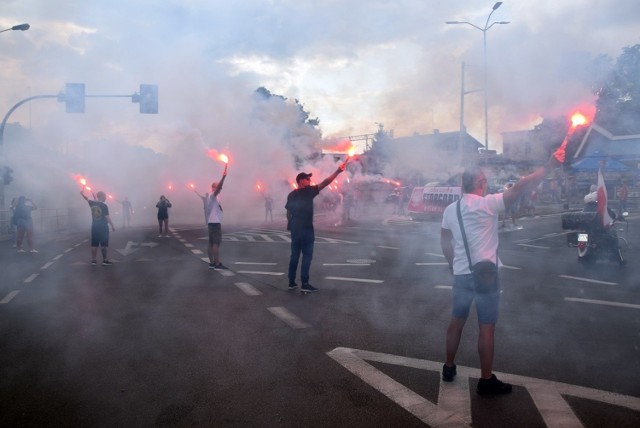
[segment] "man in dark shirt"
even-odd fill
[[[92,257],[91,264],[95,266],[97,263],[96,259],[98,247],[101,247],[101,252],[103,260],[102,265],[109,266],[113,264],[107,257],[107,252],[109,240],[109,224],[114,232],[115,228],[110,218],[108,207],[105,203],[106,199],[105,193],[101,191],[97,192],[97,200],[90,200],[84,195],[84,188],[80,193],[90,206],[92,215],[91,240],[91,253]]]
[[[300,276],[302,281],[301,292],[315,292],[319,290],[309,284],[309,273],[313,252],[315,238],[313,224],[313,199],[342,172],[346,169],[346,160],[337,170],[318,185],[311,185],[311,173],[299,173],[296,178],[298,188],[288,195],[286,205],[288,223],[287,228],[291,233],[291,253],[288,272],[289,284],[288,290],[295,290],[298,286],[295,281],[299,258],[302,252],[302,259]]]

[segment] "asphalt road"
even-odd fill
[[[478,372],[476,314],[470,315],[458,355],[459,377],[451,384],[441,384],[439,373],[444,353],[444,335],[449,317],[451,278],[439,248],[439,223],[396,220],[336,226],[332,218],[318,217],[311,283],[321,291],[311,295],[287,291],[288,237],[281,223],[223,226],[222,260],[231,270],[214,272],[206,267],[206,230],[199,225],[175,225],[169,238],[158,238],[156,228],[124,229],[113,233],[110,252],[115,266],[89,266],[88,232],[47,237],[36,254],[18,254],[2,242],[2,277],[0,288],[0,409],[3,427],[129,427],[308,426],[390,427],[435,426],[528,427],[561,426],[610,427],[640,427],[640,282],[639,277],[640,217],[629,219],[629,264],[624,269],[606,260],[588,268],[577,263],[576,250],[566,247],[559,215],[522,219],[522,229],[501,232],[502,286],[501,316],[497,326],[495,372],[516,386],[510,396],[485,398],[475,395]]]

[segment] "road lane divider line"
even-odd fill
[[[193,244],[189,243],[184,243],[185,247],[190,248],[196,247]]]
[[[229,270],[221,269],[219,269],[216,271],[220,273],[220,275],[229,277],[231,276],[235,276],[235,274],[233,271]]]
[[[550,247],[546,246],[541,246],[529,244],[520,243],[516,245],[518,245],[524,247],[532,248],[545,249],[550,249]]]
[[[72,248],[69,248],[63,251],[63,253],[67,253],[73,250],[73,246]]]
[[[580,281],[605,285],[610,285],[614,286],[619,284],[617,283],[604,281],[596,280],[588,278],[572,276],[568,275],[559,275],[559,277],[569,279]]]
[[[447,285],[435,285],[434,288],[439,289],[446,289],[450,290],[454,287]]]
[[[278,264],[274,262],[234,262],[234,264],[239,265],[255,265],[274,266]]]
[[[367,263],[323,263],[323,266],[371,266],[371,264]]]
[[[448,265],[448,263],[446,262],[416,262],[415,265],[420,266],[433,266]]]
[[[428,255],[442,258],[446,257],[444,255],[437,253],[433,253],[425,252],[425,255]]]
[[[522,268],[514,266],[506,265],[504,265],[504,264],[499,267],[513,270],[521,270]]]
[[[15,290],[8,293],[1,301],[0,299],[0,304],[6,304],[10,302],[20,291],[21,290]]]
[[[250,296],[254,296],[263,295],[260,291],[250,284],[245,282],[239,282],[234,284],[237,287],[246,294]]]
[[[382,283],[385,281],[383,280],[378,280],[359,278],[340,277],[328,276],[330,277],[325,277],[325,279],[341,281],[354,282],[375,283]]]
[[[204,254],[204,252],[198,249],[193,249],[191,250],[194,255],[197,255]],[[209,262],[208,258],[206,259],[207,263]]]
[[[282,272],[259,271],[253,271],[239,270],[238,273],[247,274],[267,275],[276,276],[280,276],[285,274]]]
[[[308,328],[309,324],[306,323],[290,311],[283,307],[269,307],[268,310],[279,319],[284,322],[291,327],[295,329],[301,329]]]
[[[53,258],[54,262],[56,260],[59,260],[62,256],[63,258],[63,254],[59,254]]]
[[[380,245],[378,246],[377,247],[377,248],[390,249],[395,250],[399,250],[399,247],[388,246],[384,246]]]
[[[41,267],[41,268],[39,269],[44,270],[51,266],[54,262],[52,261],[50,262],[48,262]]]
[[[25,284],[30,283],[40,275],[36,273],[35,273],[26,278],[24,281]]]
[[[565,297],[564,299],[565,301],[585,303],[602,305],[609,306],[629,308],[636,309],[640,309],[640,304],[633,304],[621,302],[608,301],[591,299]]]

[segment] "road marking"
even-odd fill
[[[193,244],[189,243],[184,243],[185,247],[189,248],[193,248],[194,246]]]
[[[238,282],[240,283],[235,283],[236,286],[246,294],[250,296],[255,296],[262,295],[262,292],[261,292],[253,286],[251,284],[243,282]]]
[[[51,266],[54,262],[52,261],[53,262],[49,262],[44,265],[39,269],[44,270]]]
[[[381,280],[376,280],[368,279],[356,278],[342,277],[338,277],[328,276],[330,277],[325,277],[325,279],[354,282],[375,283],[382,283],[385,281]]]
[[[294,329],[302,329],[310,326],[298,317],[283,307],[269,307],[268,310],[278,318]]]
[[[566,275],[559,275],[559,277],[563,278],[570,279],[587,282],[600,284],[607,285],[618,285],[618,283],[603,281],[586,278]]]
[[[596,304],[609,306],[622,307],[636,309],[640,309],[640,305],[636,304],[608,301],[588,299],[576,298],[565,297],[564,300],[567,301],[586,303]]]
[[[33,274],[24,280],[24,283],[29,283],[31,282],[39,276],[39,274]]]
[[[418,266],[431,266],[444,265],[448,265],[448,263],[446,262],[416,262],[415,264]]]
[[[371,266],[371,264],[367,263],[323,263],[323,266]]]
[[[78,243],[74,245],[74,248],[79,246],[83,244],[80,243]]]
[[[147,258],[140,258],[135,261],[142,262],[150,262],[154,260]]]
[[[243,270],[241,271],[237,271],[238,273],[247,274],[267,275],[278,276],[284,275],[284,273],[282,272],[278,272],[258,271],[247,271]]]
[[[545,249],[549,249],[551,248],[546,246],[542,246],[527,244],[520,243],[516,245],[533,248]]]
[[[453,288],[452,286],[444,285],[437,285],[435,286],[434,287],[434,288],[439,289],[447,289],[451,290]]]
[[[197,255],[204,254],[203,251],[202,251],[198,249],[191,249],[192,253]],[[207,257],[206,261],[209,262],[208,258]]]
[[[399,248],[398,247],[386,246],[379,245],[379,246],[376,247],[379,248],[388,249],[399,250]]]
[[[73,250],[73,248],[69,248],[65,250],[64,249],[63,253],[67,253]]]
[[[6,304],[10,302],[20,291],[21,290],[15,290],[8,293],[1,301],[0,299],[0,304]]]
[[[445,256],[441,254],[436,253],[432,253],[426,252],[425,255],[430,255],[432,256],[444,258]]]
[[[56,256],[53,258],[53,260],[57,260],[61,258],[62,256],[63,258],[63,254],[60,254]]]
[[[267,262],[234,262],[234,264],[239,265],[268,265],[270,266],[277,265],[277,263]]]
[[[229,270],[221,269],[220,269],[216,271],[218,272],[223,276],[235,276],[235,273]]]
[[[499,267],[509,269],[516,270],[520,270],[523,268],[513,266],[505,265],[504,264]]]
[[[470,399],[468,390],[469,378],[479,379],[480,375],[479,369],[457,365],[457,379],[449,385],[440,379],[440,396],[437,404],[432,403],[369,364],[367,361],[378,362],[440,373],[442,362],[425,360],[348,348],[338,347],[326,354],[352,373],[433,428],[449,426],[469,426],[471,417],[470,412]],[[565,395],[609,404],[640,412],[640,398],[580,386],[511,374],[494,372],[501,380],[526,388],[546,425],[552,427],[559,426],[579,427],[583,426],[564,399]]]

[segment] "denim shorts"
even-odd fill
[[[462,275],[454,275],[453,295],[452,300],[452,317],[467,319],[471,305],[475,299],[476,310],[478,318],[478,322],[482,324],[495,324],[498,318],[500,295],[500,286],[496,292],[490,293],[476,293],[474,280],[472,274],[466,274]]]

